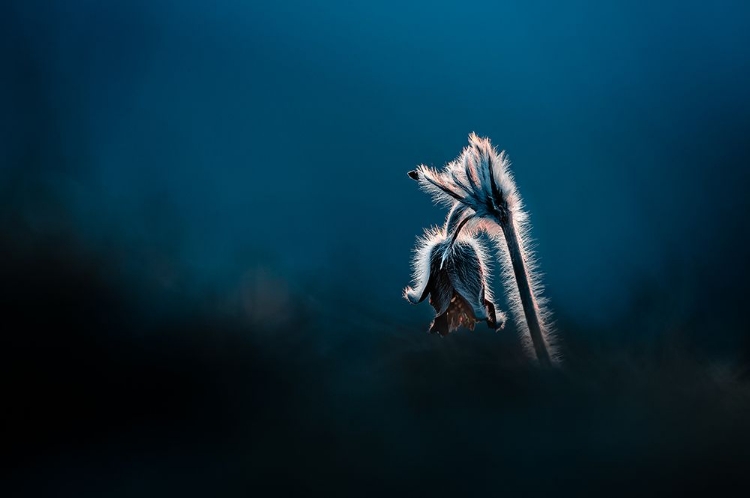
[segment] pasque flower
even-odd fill
[[[528,217],[523,208],[522,201],[509,168],[509,162],[504,152],[498,153],[488,139],[479,137],[472,133],[469,137],[469,144],[457,159],[451,162],[441,171],[422,165],[408,175],[417,181],[422,189],[431,194],[436,202],[451,207],[446,224],[445,235],[447,243],[440,245],[439,268],[449,266],[464,231],[468,228],[471,232],[484,231],[494,240],[498,248],[503,279],[515,321],[527,346],[535,352],[539,362],[544,365],[550,365],[556,358],[552,342],[552,330],[540,279],[536,272],[536,265],[530,246]]]
[[[425,235],[419,241],[413,262],[414,286],[405,288],[404,295],[413,305],[419,303],[429,296],[429,301],[435,310],[436,316],[429,331],[444,336],[461,326],[474,330],[475,322],[484,321],[494,329],[502,328],[505,321],[505,314],[496,311],[488,281],[488,271],[485,251],[480,242],[473,237],[465,235],[453,241],[446,238],[445,229],[437,229],[426,230]],[[449,245],[453,246],[444,262],[442,258]]]

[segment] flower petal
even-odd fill
[[[505,313],[497,310],[493,302],[485,298],[484,302],[487,312],[488,316],[487,320],[488,325],[498,331],[503,329],[505,325],[507,318]]]
[[[431,263],[437,253],[442,252],[438,249],[445,240],[444,234],[438,229],[425,230],[425,236],[420,238],[414,254],[414,258],[412,262],[413,276],[414,287],[407,287],[404,291],[404,297],[412,304],[417,304],[423,301],[430,292],[433,285],[432,278]]]
[[[475,316],[478,320],[486,320],[488,316],[485,304],[485,292],[486,284],[483,266],[478,252],[473,245],[465,240],[458,239],[447,261],[447,272],[451,283],[458,294],[465,299],[474,312]]]
[[[445,313],[449,306],[453,295],[454,289],[449,276],[447,272],[439,269],[441,259],[440,257],[441,251],[434,251],[431,268],[430,303],[435,310],[437,315]]]
[[[450,206],[456,201],[465,202],[465,196],[467,193],[457,185],[453,181],[449,173],[445,172],[440,172],[424,165],[419,165],[415,171],[418,177],[418,183],[421,189],[431,195],[436,203],[442,204]]]
[[[447,313],[444,313],[437,316],[432,323],[429,330],[430,333],[437,333],[441,336],[445,336],[449,334],[450,328]]]

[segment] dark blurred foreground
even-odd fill
[[[352,298],[322,291],[325,301],[294,294],[287,309],[295,318],[261,326],[247,319],[247,289],[219,298],[192,292],[154,272],[129,272],[124,255],[95,253],[82,248],[65,229],[43,236],[6,211],[0,257],[0,298],[4,306],[1,341],[3,409],[2,496],[250,496],[259,494],[320,496],[445,495],[489,493],[508,496],[654,495],[689,492],[713,493],[743,485],[750,459],[750,380],[741,354],[712,357],[695,349],[690,323],[668,322],[663,333],[637,333],[637,327],[648,327],[648,312],[660,299],[645,293],[626,324],[615,325],[606,335],[560,321],[566,361],[562,369],[545,372],[527,365],[512,330],[497,335],[481,327],[442,339],[425,334],[426,324],[402,325]]]
[[[644,496],[746,494],[750,455],[750,337],[746,314],[750,234],[747,223],[750,119],[747,8],[739,2],[595,2],[577,7],[530,2],[475,4],[316,2],[35,2],[27,0],[0,4],[0,286],[1,498],[20,496],[524,496]],[[411,307],[397,295],[408,279],[408,251],[422,226],[442,221],[442,215],[404,174],[420,162],[439,166],[456,155],[473,129],[508,149],[529,208],[563,345],[564,367],[540,372],[522,355],[512,326],[498,335],[482,327],[442,339],[426,334],[430,306]]]

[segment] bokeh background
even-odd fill
[[[480,494],[581,496],[729,490],[740,484],[750,462],[750,337],[746,318],[750,195],[750,9],[745,2],[318,2],[10,0],[0,6],[0,322],[3,431],[1,489],[2,496],[245,496],[258,494],[328,496]],[[427,304],[412,308],[402,298],[416,235],[445,217],[405,174],[418,163],[441,166],[458,155],[473,130],[507,151],[528,209],[566,361],[559,371],[540,371],[525,359],[513,326],[497,334],[482,326],[441,339],[426,334],[433,312]]]

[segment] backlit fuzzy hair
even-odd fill
[[[431,264],[434,252],[443,250],[441,246],[447,244],[446,232],[443,228],[432,227],[425,230],[423,236],[417,238],[417,244],[414,250],[414,256],[412,260],[412,276],[413,286],[404,289],[404,297],[413,304],[419,303],[430,278]],[[475,274],[471,272],[465,274],[464,278],[472,280],[470,286],[483,287],[485,299],[494,302],[491,286],[491,267],[487,250],[479,239],[464,232],[455,243],[455,245],[467,245],[476,253],[479,263],[479,273]],[[484,315],[479,317],[483,319]]]
[[[518,202],[517,191],[505,152],[497,153],[488,139],[482,139],[473,133],[469,135],[469,144],[457,159],[447,164],[443,172],[424,165],[418,166],[416,173],[420,187],[432,196],[436,203],[451,206],[457,201],[474,211],[477,216],[482,217],[495,207],[494,202],[502,198],[507,204],[509,209],[513,210]]]
[[[533,240],[529,234],[528,225],[528,218],[523,212],[523,217],[516,215],[513,220],[516,226],[522,256],[526,266],[526,271],[544,343],[553,364],[559,363],[562,359],[557,346],[556,336],[553,317],[548,305],[548,299],[543,295],[544,287],[542,280],[543,275],[538,269],[538,263],[533,250]],[[521,300],[515,274],[506,242],[503,234],[496,231],[491,233],[491,238],[495,243],[500,263],[500,275],[507,298],[509,310],[514,320],[525,351],[531,356],[535,356],[535,349],[532,341],[528,324],[525,318],[525,313]]]
[[[526,349],[533,355],[535,349],[526,315],[532,312],[536,317],[543,342],[543,347],[552,363],[560,360],[555,344],[551,313],[547,307],[547,300],[542,296],[543,287],[532,247],[532,240],[529,233],[530,223],[521,198],[510,170],[510,163],[505,152],[498,152],[487,138],[481,138],[473,133],[469,135],[469,144],[455,161],[451,162],[441,171],[422,165],[409,175],[418,181],[420,187],[432,196],[435,202],[452,207],[445,226],[446,237],[454,241],[459,237],[463,229],[485,231],[497,245],[502,277],[510,308]],[[526,310],[523,305],[518,278],[523,277],[523,271],[515,271],[510,251],[516,247],[521,264],[520,268],[525,271],[526,284],[530,290],[532,305]],[[452,245],[447,245],[445,258]]]

